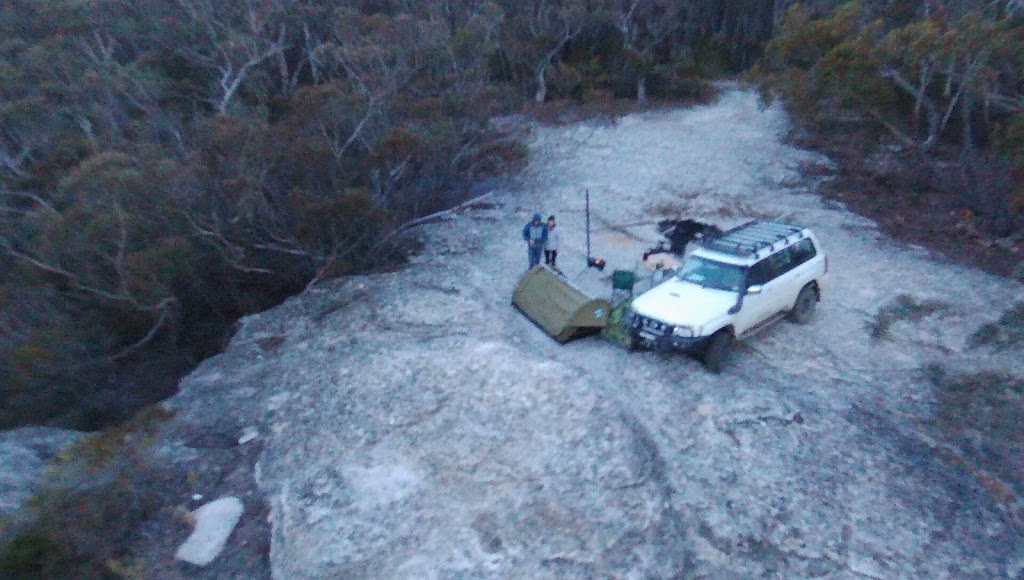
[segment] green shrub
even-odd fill
[[[523,143],[517,140],[504,139],[491,142],[482,146],[475,154],[473,162],[475,170],[481,174],[491,176],[514,172],[525,166],[528,158],[528,147]]]
[[[116,466],[118,460],[122,459],[127,455],[135,455],[149,446],[156,431],[165,422],[173,417],[174,413],[159,405],[153,405],[141,410],[129,420],[119,425],[108,428],[65,449],[58,457],[58,469],[76,466],[84,466],[91,469],[103,468],[113,461]]]
[[[72,552],[59,539],[54,537],[53,531],[38,525],[17,535],[0,552],[0,574],[5,578],[52,578],[67,577],[69,570],[73,565]]]
[[[116,570],[122,568],[127,555],[130,538],[140,524],[156,514],[158,495],[137,475],[118,478],[112,482],[74,491],[62,489],[48,491],[33,498],[32,503],[39,515],[38,520],[27,529],[15,535],[0,553],[0,574],[5,578],[107,578],[116,576]]]
[[[1009,118],[996,129],[993,144],[996,149],[1019,158],[1024,158],[1024,113],[1018,113]]]
[[[631,340],[630,332],[624,325],[624,317],[630,306],[633,300],[628,299],[614,307],[609,316],[607,326],[601,332],[602,337],[612,342],[628,347]]]
[[[1019,302],[1006,310],[996,322],[983,325],[972,335],[970,343],[972,347],[989,346],[994,346],[998,348],[1005,348],[1024,342],[1024,302]]]
[[[19,578],[100,578],[115,577],[134,570],[126,564],[131,537],[142,523],[154,516],[162,501],[158,486],[153,481],[156,471],[147,453],[156,431],[173,414],[159,405],[144,410],[127,422],[99,433],[65,449],[45,477],[41,488],[28,503],[36,518],[27,528],[16,534],[0,553],[0,576]]]

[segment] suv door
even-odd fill
[[[741,336],[773,315],[777,308],[767,286],[775,276],[768,258],[755,264],[748,269],[747,278],[745,288],[761,286],[761,291],[755,294],[744,294],[741,310],[733,317],[733,325],[737,336]]]
[[[792,256],[794,275],[792,283],[794,287],[792,299],[784,306],[788,309],[793,307],[797,295],[803,287],[823,274],[823,261],[819,256],[819,252],[812,238],[807,237],[801,240],[789,248]]]
[[[801,289],[808,280],[807,269],[799,267],[811,257],[806,254],[806,249],[802,245],[804,241],[811,243],[806,239],[798,243],[785,248],[769,257],[777,277],[771,283],[772,304],[776,312],[786,311],[792,308]]]

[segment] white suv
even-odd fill
[[[828,270],[827,259],[819,243],[809,229],[774,222],[752,221],[705,241],[699,249],[695,250],[670,280],[638,296],[631,305],[631,314],[624,318],[631,335],[630,348],[648,346],[663,349],[677,349],[701,354],[707,368],[716,373],[721,371],[724,359],[734,339],[745,339],[785,316],[798,323],[809,321],[820,298],[821,284]]]

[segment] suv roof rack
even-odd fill
[[[787,239],[795,235],[797,240],[803,237],[803,228],[781,223],[753,220],[726,231],[720,235],[706,240],[702,246],[706,249],[738,257],[756,257],[761,250],[774,247],[780,240],[784,245]]]

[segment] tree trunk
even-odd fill
[[[918,100],[925,112],[928,126],[928,136],[919,146],[919,150],[926,151],[937,142],[941,128],[939,112],[934,102],[920,89],[912,84],[897,71],[891,68],[885,68],[880,71],[881,76],[893,80],[896,85]]]
[[[534,97],[535,103],[541,104],[545,103],[547,90],[545,75],[547,67],[546,63],[537,67],[536,75],[537,89]]]
[[[647,87],[646,82],[646,74],[641,73],[637,80],[637,102],[641,105],[647,105],[648,103]]]
[[[973,105],[971,93],[968,91],[964,93],[961,105],[962,127],[962,146],[965,153],[969,156],[973,149],[973,141],[972,112]]]
[[[293,90],[293,86],[291,82],[291,76],[285,52],[283,50],[277,54],[278,66],[278,70],[280,77],[280,92],[285,96],[291,96]]]

